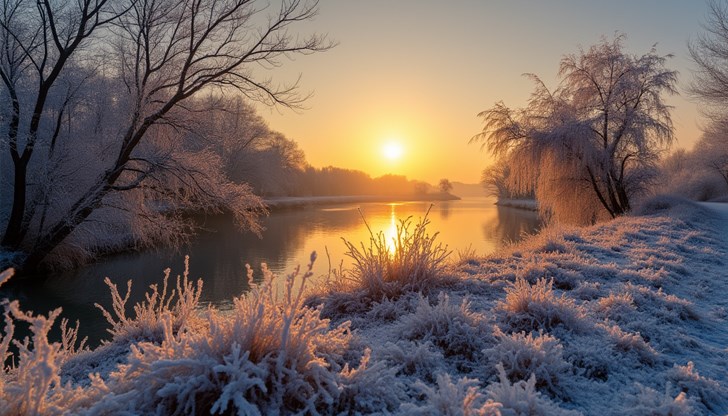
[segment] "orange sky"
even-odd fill
[[[290,81],[301,75],[302,91],[314,92],[303,111],[261,108],[261,113],[272,128],[297,141],[314,167],[331,165],[362,170],[374,176],[393,173],[435,183],[441,178],[472,183],[479,182],[480,173],[489,162],[488,155],[467,141],[482,128],[477,114],[500,100],[513,107],[523,106],[532,90],[532,83],[521,75],[526,72],[537,73],[553,88],[561,56],[597,42],[602,35],[612,36],[617,30],[627,34],[626,46],[629,52],[643,55],[656,42],[659,53],[676,55],[667,64],[680,72],[679,86],[682,91],[691,78],[687,42],[698,33],[707,8],[700,0],[585,1],[569,0],[537,1],[514,0],[508,1],[461,0],[450,2],[423,0],[321,0],[319,15],[301,29],[305,32],[326,33],[340,44],[331,51],[298,58],[274,70],[271,75],[275,80]],[[689,148],[699,135],[697,106],[681,96],[671,98],[678,145]],[[382,146],[391,139],[401,142],[404,152],[400,159],[390,160],[382,155]]]

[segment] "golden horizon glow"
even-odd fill
[[[456,7],[447,2],[418,2],[405,0],[396,2],[321,2],[316,20],[310,27],[310,32],[327,33],[340,44],[330,51],[287,62],[271,76],[283,84],[294,84],[301,77],[301,91],[314,93],[302,112],[276,111],[261,104],[262,112],[271,127],[299,143],[313,167],[335,166],[362,171],[374,177],[392,173],[436,185],[440,179],[475,184],[479,182],[482,170],[493,162],[491,155],[469,140],[483,129],[482,119],[476,115],[501,101],[513,109],[525,106],[535,85],[522,73],[538,74],[550,89],[554,87],[561,57],[598,42],[602,35],[609,37],[617,30],[628,35],[626,45],[629,53],[644,54],[658,41],[658,54],[675,54],[666,66],[681,73],[679,90],[687,86],[691,78],[687,40],[701,31],[700,25],[707,11],[707,2],[663,1],[667,6],[656,9],[652,3],[617,0],[610,2],[534,2],[523,0],[504,2],[459,2]],[[674,108],[672,113],[678,147],[690,148],[700,135],[698,106],[683,94],[666,98]],[[403,154],[398,158],[386,157],[383,148],[389,140],[402,144]],[[529,29],[516,36],[508,37],[514,24]],[[622,13],[627,6],[631,12],[626,18]],[[440,53],[433,59],[433,44]],[[419,10],[416,17],[410,12],[414,6]],[[372,32],[371,22],[376,22],[377,30]],[[432,26],[446,29],[433,31]]]

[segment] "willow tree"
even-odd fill
[[[528,192],[533,185],[540,209],[559,220],[576,223],[590,223],[602,218],[616,217],[629,211],[634,197],[645,191],[655,173],[659,153],[674,141],[673,128],[668,105],[664,101],[665,94],[674,94],[677,73],[664,67],[668,56],[658,55],[655,48],[640,56],[628,54],[623,49],[624,36],[617,36],[612,41],[605,39],[588,49],[562,57],[559,72],[560,84],[551,92],[537,75],[528,75],[537,85],[525,108],[513,109],[500,102],[478,115],[484,119],[483,131],[470,140],[480,142],[496,157],[508,161],[510,167],[509,186],[517,192]]]

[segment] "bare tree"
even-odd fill
[[[699,35],[696,39],[688,44],[691,57],[697,66],[690,88],[690,92],[704,103],[721,113],[725,113],[725,106],[728,101],[728,5],[725,1],[710,0],[708,18],[703,27],[705,32]]]
[[[41,80],[39,97],[54,85],[65,63],[78,54],[79,45],[101,29],[105,33],[93,39],[95,50],[103,49],[107,60],[115,63],[104,76],[118,79],[122,90],[113,99],[124,111],[116,115],[123,123],[106,132],[100,171],[85,178],[80,192],[42,229],[32,245],[24,238],[30,224],[23,181],[33,148],[39,140],[49,141],[48,137],[40,138],[32,120],[48,117],[42,108],[32,115],[24,152],[17,151],[17,122],[10,120],[9,147],[14,159],[26,164],[16,164],[13,207],[2,243],[6,248],[27,250],[26,267],[36,266],[63,241],[105,208],[115,206],[123,211],[130,208],[116,206],[122,195],[131,194],[147,202],[148,207],[161,204],[160,195],[182,196],[207,208],[224,207],[231,209],[241,225],[256,228],[256,214],[263,206],[247,187],[221,183],[219,174],[201,169],[201,164],[222,164],[211,153],[182,146],[179,133],[193,130],[186,101],[203,92],[221,94],[231,90],[267,104],[297,107],[306,97],[298,94],[297,85],[277,86],[266,74],[266,69],[280,65],[283,58],[295,54],[306,54],[328,49],[332,44],[318,35],[301,38],[289,32],[291,27],[315,16],[317,1],[283,0],[277,10],[269,10],[252,0],[132,0],[124,8],[114,1],[114,9],[101,0],[78,1],[79,10],[72,14],[72,6],[43,2],[35,15],[33,7],[19,8],[3,26],[6,44],[24,43],[19,49],[24,58],[15,67],[35,67]],[[43,61],[32,54],[56,47],[58,66],[46,76]],[[39,28],[28,34],[18,32],[19,22],[28,19],[40,21]],[[192,195],[180,195],[181,190],[195,190]],[[16,114],[24,116],[23,106],[19,105]],[[14,0],[16,4],[25,5],[24,0]],[[11,0],[4,0],[6,8]]]
[[[1,245],[16,249],[22,241],[28,229],[29,220],[26,209],[28,168],[39,140],[39,133],[44,117],[53,116],[46,113],[48,98],[59,77],[71,58],[96,31],[118,17],[119,13],[108,0],[83,0],[68,3],[63,1],[42,0],[35,2],[24,0],[3,0],[0,21],[0,41],[3,47],[0,56],[0,74],[8,101],[6,133],[8,147],[14,169],[12,207]],[[28,84],[34,85],[30,92],[24,87]],[[61,119],[63,111],[58,111],[56,118]],[[20,102],[24,97],[28,102]]]
[[[676,72],[665,69],[666,56],[659,56],[654,48],[640,57],[623,53],[623,35],[610,41],[605,39],[586,50],[562,58],[559,74],[561,82],[556,90],[550,91],[536,75],[529,75],[537,85],[526,108],[513,110],[501,103],[479,114],[485,121],[484,130],[470,141],[481,141],[495,156],[507,159],[511,169],[510,184],[517,191],[525,191],[534,184],[540,209],[566,221],[588,223],[604,216],[615,217],[630,210],[632,198],[642,192],[654,173],[659,152],[674,140],[669,108],[661,96],[675,93]]]

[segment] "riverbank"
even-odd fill
[[[538,201],[531,199],[499,199],[494,203],[497,205],[506,207],[522,209],[532,211],[538,211]]]
[[[724,204],[702,205],[673,200],[655,200],[641,211],[644,216],[626,217],[588,228],[553,228],[490,256],[460,259],[411,291],[404,283],[392,296],[375,297],[372,292],[341,284],[306,301],[285,289],[300,284],[300,277],[283,284],[283,296],[274,295],[273,285],[255,290],[224,315],[211,310],[191,314],[196,292],[191,282],[181,282],[182,301],[173,302],[167,312],[157,306],[165,302],[157,296],[135,321],[108,316],[115,321],[113,342],[93,351],[76,353],[58,345],[27,355],[18,370],[0,378],[0,409],[13,413],[28,396],[19,391],[48,391],[38,399],[40,412],[99,413],[248,412],[447,414],[465,413],[554,415],[597,414],[725,414],[728,410],[728,349],[728,210]]]
[[[374,202],[401,202],[424,201],[445,201],[460,200],[460,197],[447,193],[435,193],[431,194],[394,196],[382,195],[361,195],[339,196],[294,197],[276,197],[264,199],[265,204],[271,209],[298,207],[313,205],[323,205]]]
[[[450,201],[461,200],[460,197],[447,193],[432,193],[421,195],[406,195],[401,197],[384,195],[319,196],[315,197],[279,197],[263,199],[265,203],[270,210],[342,204],[388,202],[439,201]],[[50,273],[57,273],[82,267],[86,264],[100,261],[111,256],[127,253],[139,252],[135,241],[129,240],[124,242],[118,242],[112,246],[97,247],[93,249],[88,249],[89,253],[94,253],[85,259],[76,259],[79,261],[60,264],[52,264],[47,271],[40,273],[44,276]],[[0,246],[0,270],[17,265],[24,256],[23,252],[5,252]],[[206,217],[205,215],[191,212],[181,213],[194,220],[195,216]],[[167,247],[149,247],[145,250],[165,250]],[[23,278],[32,279],[36,276],[24,276]],[[15,281],[19,280],[19,276],[15,276]]]

